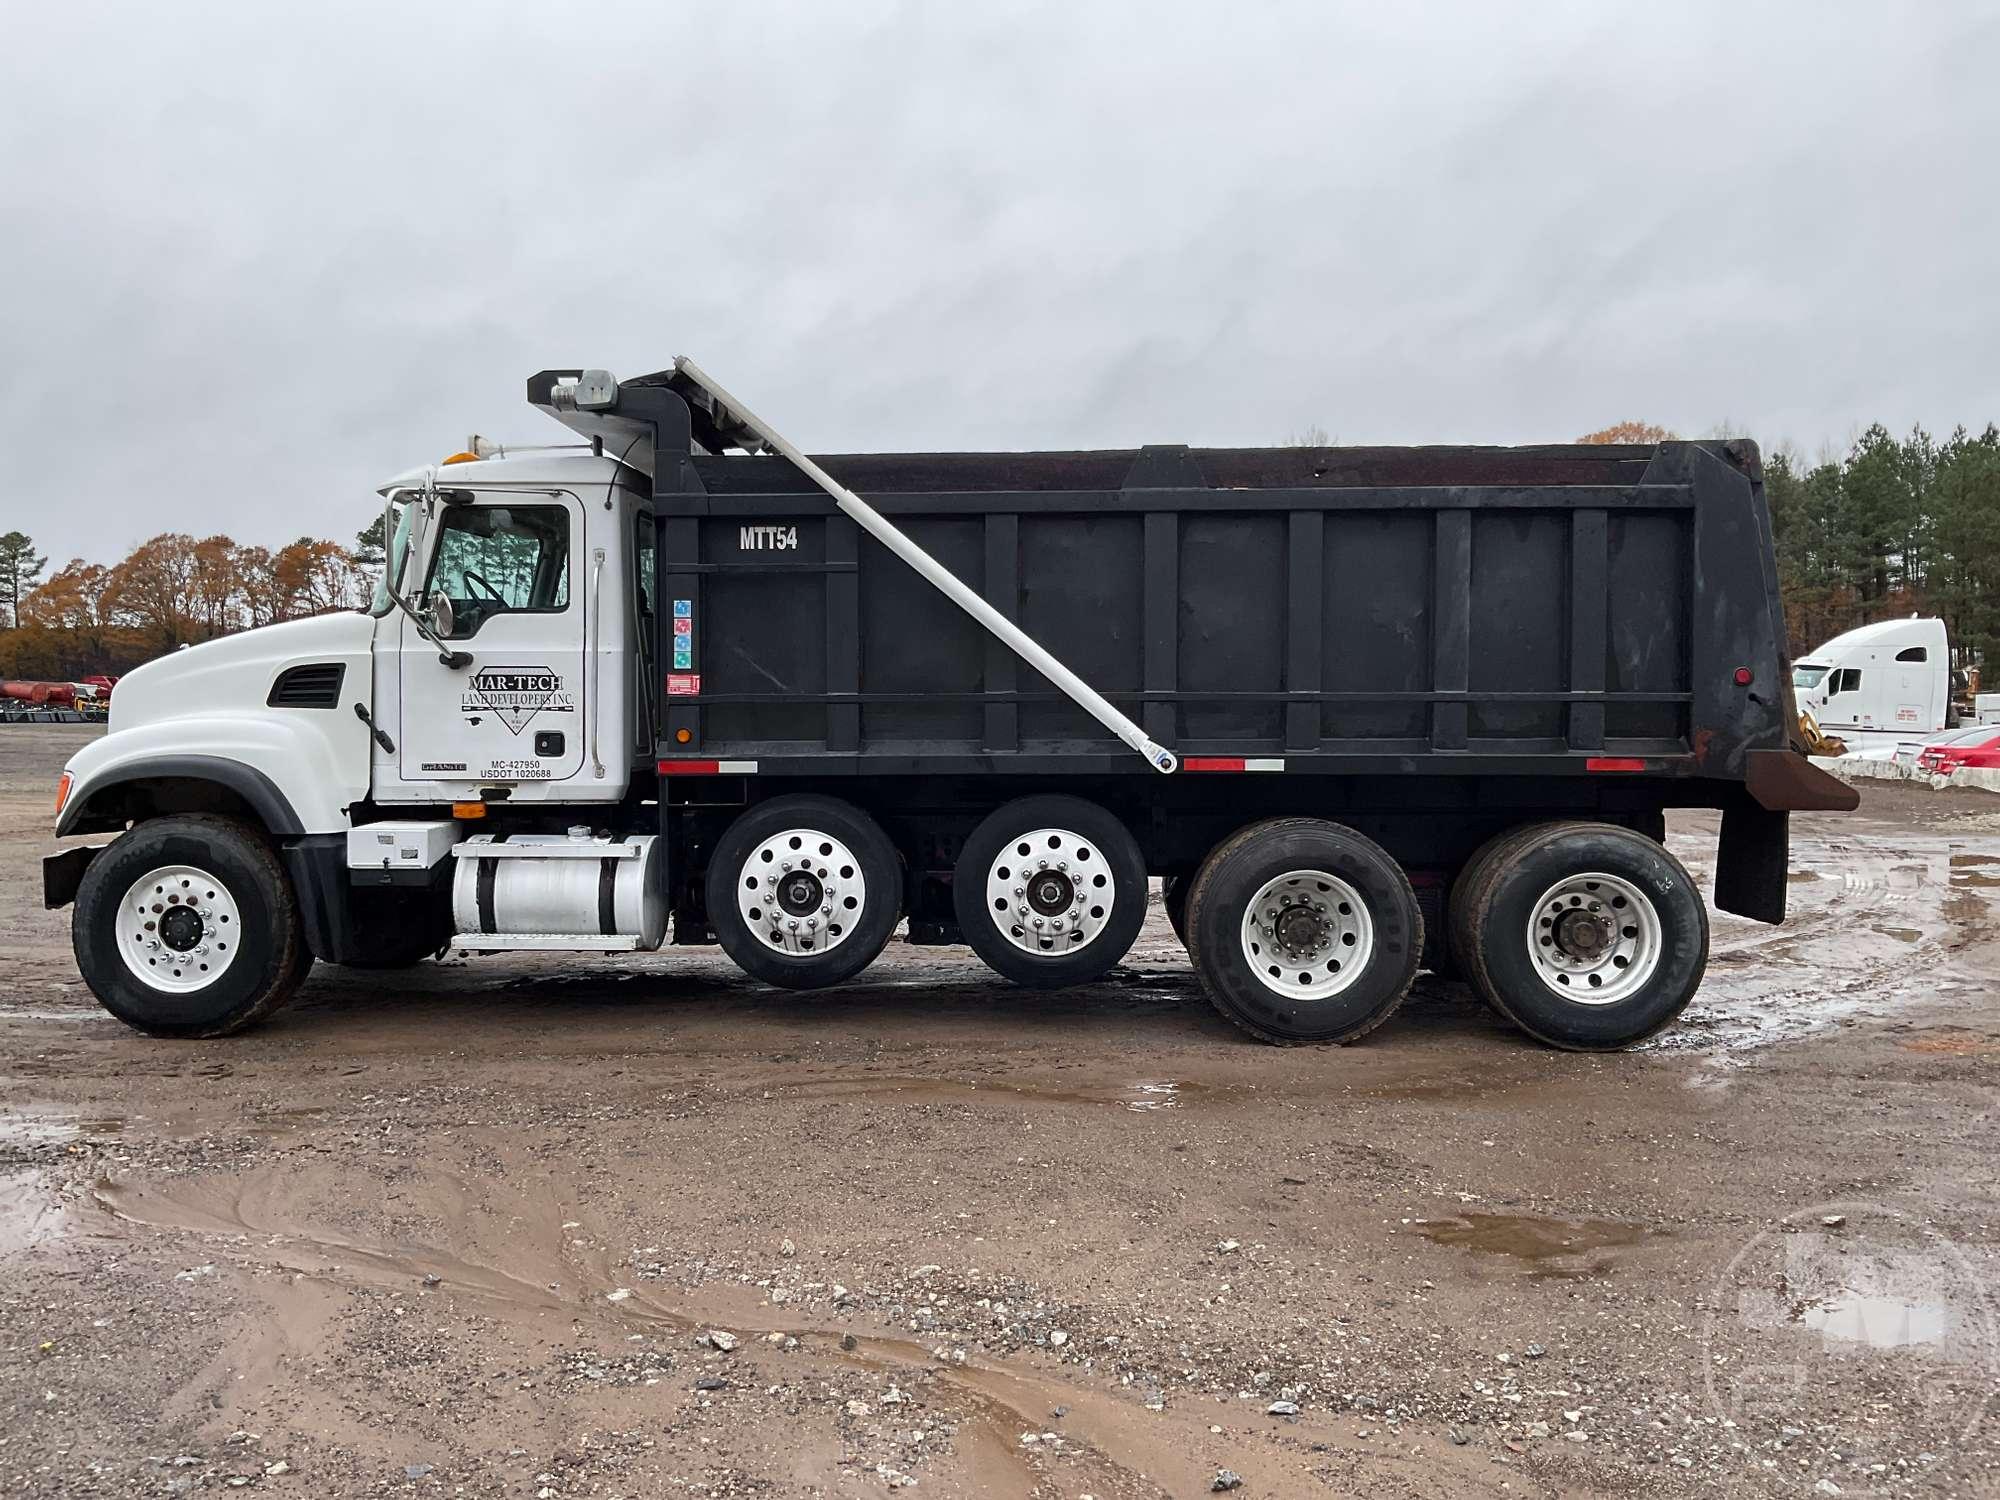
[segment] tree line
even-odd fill
[[[368,564],[379,562],[378,522],[352,546],[306,536],[276,550],[238,543],[223,534],[201,538],[175,531],[149,538],[109,567],[74,558],[44,577],[48,559],[18,530],[0,537],[0,676],[65,680],[98,674],[119,675],[156,656],[242,629],[365,605],[374,579]]]

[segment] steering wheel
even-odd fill
[[[462,576],[468,585],[475,584],[492,600],[504,607],[508,607],[508,599],[481,574],[468,568],[462,571]]]

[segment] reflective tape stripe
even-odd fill
[[[1181,770],[1195,772],[1282,772],[1285,768],[1285,760],[1280,758],[1200,757],[1189,757],[1182,760]]]
[[[665,775],[745,775],[757,773],[759,762],[755,760],[702,760],[662,759],[657,762],[658,773]]]

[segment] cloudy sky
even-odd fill
[[[11,5],[0,66],[0,528],[27,528],[52,554],[109,560],[158,530],[226,531],[247,542],[349,534],[372,514],[371,485],[481,433],[524,442],[563,436],[522,401],[523,378],[540,367],[594,363],[631,376],[689,352],[810,450],[1271,443],[1314,423],[1344,442],[1558,441],[1630,416],[1701,434],[1723,423],[1812,452],[1878,419],[1895,427],[2000,421],[2000,6],[1835,4],[889,4],[205,4]]]

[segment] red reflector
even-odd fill
[[[1646,768],[1645,760],[1639,758],[1617,757],[1592,757],[1586,760],[1586,770],[1593,772],[1643,772]]]
[[[1182,770],[1193,772],[1202,771],[1237,772],[1245,771],[1246,763],[1245,758],[1219,757],[1188,757],[1182,761]]]
[[[713,775],[720,773],[720,762],[715,760],[673,760],[663,759],[658,762],[657,767],[659,774],[676,775]]]
[[[1733,674],[1735,683],[1739,686],[1749,686],[1754,679],[1753,670],[1747,667],[1739,667]]]

